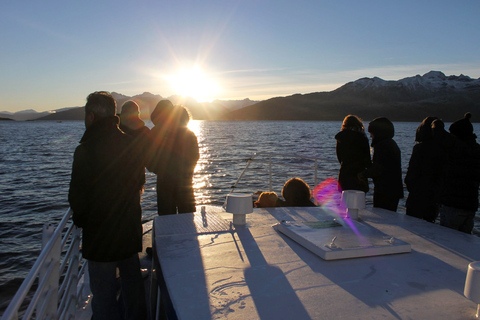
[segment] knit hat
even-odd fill
[[[450,126],[449,130],[452,134],[461,139],[465,139],[469,138],[473,136],[473,127],[470,121],[471,115],[471,113],[467,112],[464,116],[464,118],[456,121]]]

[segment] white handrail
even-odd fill
[[[79,248],[80,244],[80,230],[74,226],[70,227],[62,238],[63,231],[70,220],[71,220],[72,212],[69,208],[57,227],[52,233],[53,226],[47,224],[44,228],[44,246],[38,258],[2,316],[2,320],[18,319],[20,310],[37,277],[39,278],[38,285],[32,299],[27,307],[22,319],[29,319],[35,315],[35,319],[69,319],[75,316],[76,304],[72,307],[71,301],[77,301],[77,286],[78,280],[81,276],[79,269],[83,272],[84,268],[79,264],[80,258]],[[66,250],[64,261],[60,269],[60,264],[61,254],[65,245],[70,246]],[[66,285],[59,283],[64,266],[68,266],[64,280]],[[61,301],[57,300],[61,297]]]

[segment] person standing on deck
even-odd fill
[[[406,214],[415,217],[434,223],[438,215],[439,209],[440,194],[443,183],[443,170],[446,159],[446,153],[442,148],[440,135],[434,136],[434,131],[432,127],[433,122],[437,120],[436,125],[440,124],[440,120],[435,117],[427,117],[422,122],[417,129],[415,139],[416,143],[413,149],[405,179],[405,183],[408,191],[408,197],[406,203]]]
[[[119,126],[122,131],[138,139],[137,143],[142,144],[142,147],[147,144],[146,140],[147,140],[150,130],[140,118],[140,109],[138,105],[135,101],[129,100],[123,104],[121,112],[119,116],[120,118],[120,124]]]
[[[149,143],[150,130],[140,118],[140,109],[138,105],[135,101],[129,100],[123,104],[121,112],[119,116],[120,120],[119,128],[125,133],[135,138],[131,141],[139,151],[140,153],[137,155],[132,154],[131,156],[139,156],[145,167],[146,159]]]
[[[182,106],[175,106],[168,100],[160,100],[151,115],[151,119],[155,126],[151,131],[151,142],[150,149],[148,153],[147,169],[157,175],[157,197],[158,215],[164,215],[194,212],[196,211],[193,185],[193,175],[196,164],[199,158],[199,151],[197,138],[193,132],[187,128],[190,119],[190,115],[187,109]]]
[[[360,174],[360,178],[365,177],[373,179],[374,185],[374,207],[382,208],[393,211],[397,210],[399,199],[404,198],[403,190],[401,160],[401,152],[396,143],[393,139],[394,135],[394,127],[392,122],[388,119],[384,117],[374,119],[369,125],[368,130],[372,138],[372,146],[374,150],[372,164],[370,167]]]
[[[364,130],[364,126],[360,118],[354,115],[348,115],[343,121],[341,131],[335,135],[336,143],[336,152],[337,158],[341,166],[339,172],[338,180],[340,191],[347,190],[359,190],[365,193],[369,191],[368,179],[361,179],[357,176],[371,165],[370,151],[369,142]]]
[[[478,194],[480,179],[480,146],[476,141],[477,136],[474,133],[473,127],[470,121],[471,113],[466,113],[463,119],[457,120],[450,126],[449,130],[455,139],[449,141],[447,162],[444,173],[444,186],[441,194],[440,219],[440,224],[444,226],[470,234],[473,229],[475,215],[479,205]]]
[[[140,157],[131,157],[139,152],[131,136],[125,134],[118,127],[119,120],[116,114],[116,103],[111,94],[104,91],[89,94],[85,108],[85,122],[86,130],[78,146],[75,151],[68,198],[73,212],[73,222],[79,227],[83,228],[83,240],[82,249],[83,257],[87,259],[91,290],[93,294],[92,305],[93,319],[146,319],[146,310],[145,291],[141,273],[138,252],[142,252],[142,232],[140,198],[144,182],[144,167]],[[117,267],[120,275],[122,301],[117,301],[118,283],[116,276]]]

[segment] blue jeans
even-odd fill
[[[140,269],[140,264],[138,254],[135,254],[129,258],[121,261],[107,262],[102,262],[88,261],[88,268],[90,279],[90,287],[93,295],[92,302],[93,320],[99,320],[110,319],[114,320],[121,319],[146,319],[146,307],[145,290],[143,280]],[[120,284],[117,280],[116,271],[118,267],[120,275]],[[120,289],[120,300],[117,300],[117,295]]]

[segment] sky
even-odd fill
[[[397,80],[434,70],[444,72],[447,76],[464,74],[473,78],[480,78],[480,0],[445,1],[441,0],[367,0],[361,1],[325,0],[172,0],[164,1],[142,0],[92,0],[74,1],[2,0],[0,4],[0,111],[14,112],[31,108],[38,112],[85,105],[85,97],[91,92],[105,90],[131,96],[147,92],[167,97],[176,94],[192,96],[199,102],[217,100],[262,100],[274,97],[334,90],[346,83],[365,77],[379,77],[385,80]]]

